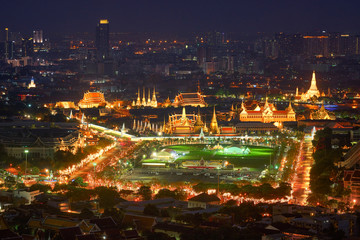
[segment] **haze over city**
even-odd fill
[[[141,0],[135,1],[119,1],[115,0],[97,1],[93,0],[85,1],[50,1],[40,0],[32,1],[16,0],[14,1],[5,1],[0,10],[0,20],[2,28],[6,26],[18,31],[25,32],[30,28],[46,30],[48,32],[69,32],[92,31],[98,19],[107,18],[112,22],[111,31],[118,32],[160,32],[175,33],[200,32],[216,30],[220,31],[252,33],[261,32],[284,32],[335,31],[345,31],[354,32],[358,31],[360,23],[360,17],[357,10],[360,6],[359,1],[351,0],[343,2],[334,0],[302,1],[268,1],[264,0],[246,1],[229,0],[225,1],[154,1]]]

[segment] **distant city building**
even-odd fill
[[[110,49],[109,40],[109,21],[106,19],[101,19],[97,25],[96,32],[96,42],[97,56],[100,61],[109,57],[109,47]]]
[[[12,67],[20,67],[29,66],[33,65],[33,61],[31,57],[27,56],[28,57],[22,57],[18,59],[8,59],[7,62],[9,65],[10,63]]]
[[[105,99],[104,94],[100,92],[85,92],[84,95],[83,100],[82,98],[78,104],[78,106],[81,108],[92,108],[96,107],[105,106],[107,103]]]
[[[43,31],[41,30],[36,30],[34,31],[33,32],[33,43],[36,44],[42,44],[44,40],[43,39]]]
[[[329,57],[329,36],[325,35],[306,35],[308,36],[303,36],[304,52],[305,55],[311,57],[311,56],[324,57]]]
[[[21,52],[23,57],[32,56],[34,50],[33,45],[34,47],[33,40],[32,38],[22,38],[21,41]]]

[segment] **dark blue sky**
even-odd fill
[[[247,1],[239,0],[220,0],[216,1],[208,0],[126,0],[35,0],[3,0],[0,6],[0,24],[1,30],[7,25],[11,31],[29,32],[35,29],[42,29],[47,32],[55,32],[93,31],[99,18],[109,18],[111,25],[111,31],[122,32],[186,32],[215,30],[229,32],[273,32],[277,31],[294,32],[314,31],[318,30],[359,32],[360,26],[360,0],[354,0],[326,0],[251,0]]]

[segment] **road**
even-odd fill
[[[73,179],[77,177],[81,177],[85,179],[86,178],[88,173],[94,172],[94,163],[96,163],[95,170],[98,172],[100,168],[101,168],[109,164],[113,161],[117,161],[119,159],[114,159],[116,158],[115,156],[122,150],[120,145],[118,143],[115,147],[104,154],[100,157],[91,162],[82,168],[81,168],[75,172],[71,175],[70,179]]]
[[[227,170],[205,169],[207,170],[193,169],[178,169],[164,168],[160,169],[142,168],[135,168],[131,174],[122,177],[123,180],[136,181],[151,181],[155,179],[161,182],[171,183],[180,182],[214,182],[212,183],[218,182],[218,173],[219,175],[219,181],[222,182],[232,183],[241,179],[248,180],[253,179],[258,177],[260,173],[258,172],[251,172],[239,171]]]
[[[305,139],[301,149],[302,153],[298,162],[296,166],[295,175],[292,184],[294,203],[303,205],[305,204],[310,191],[310,172],[313,162],[312,154],[313,152],[312,140],[310,136],[305,136]]]

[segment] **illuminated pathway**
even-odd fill
[[[296,166],[294,178],[292,182],[293,194],[294,199],[296,204],[306,204],[306,200],[310,191],[309,184],[310,186],[310,173],[311,167],[313,163],[312,152],[312,138],[309,136],[305,136],[305,140],[302,145],[301,154]]]

